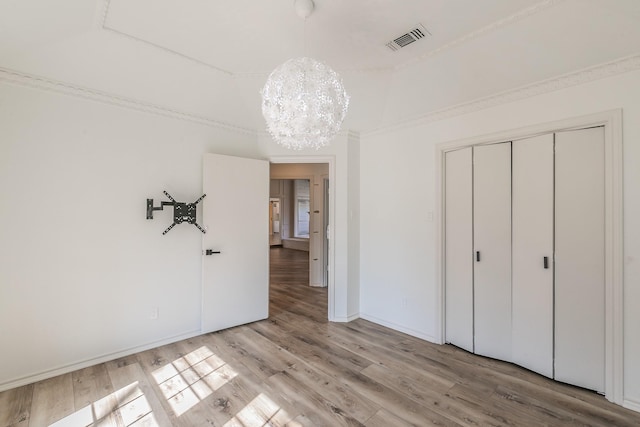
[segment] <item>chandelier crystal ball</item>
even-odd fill
[[[349,98],[337,73],[324,63],[308,57],[299,57],[284,62],[270,74],[262,91],[262,111],[269,132],[277,143],[289,149],[300,150],[306,148],[318,149],[327,145],[340,129],[348,108]]]

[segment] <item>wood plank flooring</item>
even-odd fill
[[[0,427],[81,426],[378,426],[640,426],[640,415],[610,403],[597,394],[552,381],[511,364],[476,356],[454,347],[434,345],[363,320],[343,324],[327,323],[327,289],[308,287],[308,253],[273,247],[271,254],[270,316],[268,320],[196,337],[0,393]]]

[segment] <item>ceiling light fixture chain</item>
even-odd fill
[[[340,129],[348,108],[349,98],[343,86],[341,77],[325,63],[304,56],[289,60],[277,67],[270,75],[262,90],[262,111],[267,125],[267,129],[277,143],[289,149],[301,150],[307,148],[319,149],[329,144]],[[304,49],[306,54],[306,19],[314,9],[313,0],[296,0],[294,4],[298,15],[305,20],[305,37]]]

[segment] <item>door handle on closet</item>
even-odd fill
[[[543,257],[543,265],[544,269],[548,269],[549,267],[549,262],[548,262],[549,260],[547,256]]]
[[[476,251],[476,261],[479,262],[480,262],[480,251]]]

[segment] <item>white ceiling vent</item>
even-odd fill
[[[431,35],[422,24],[418,24],[415,28],[387,43],[386,45],[391,51],[396,51],[412,43],[425,37]]]

